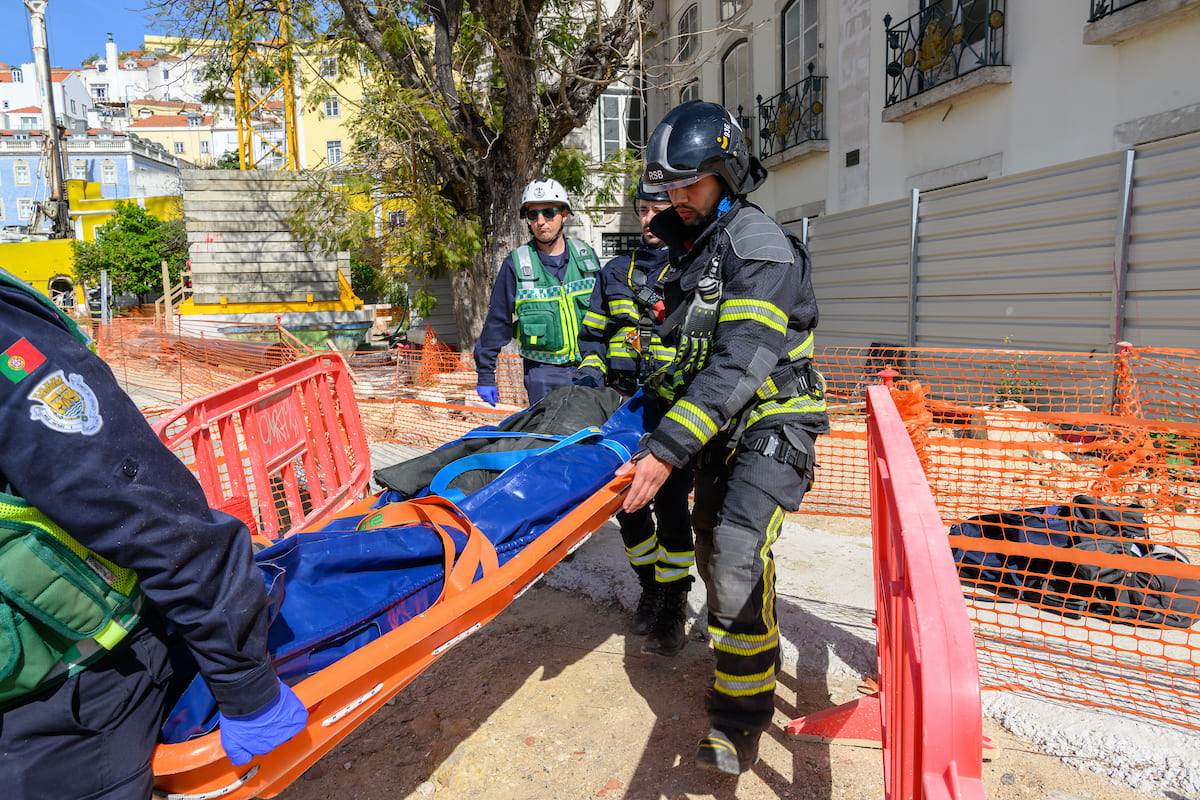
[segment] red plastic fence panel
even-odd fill
[[[882,741],[886,796],[890,800],[982,800],[982,713],[974,639],[945,531],[925,476],[901,418],[885,386],[871,386],[867,392],[868,452],[875,581],[879,690],[878,694],[794,721],[787,727],[793,737]]]
[[[159,419],[153,426],[164,442],[194,470],[212,506],[240,517],[252,531],[273,539],[323,520],[365,494],[370,476],[370,455],[347,366],[337,354],[320,354],[290,363],[188,403]]]

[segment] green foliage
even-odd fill
[[[216,169],[235,170],[240,169],[240,158],[238,152],[231,150],[227,150],[207,169]]]
[[[87,67],[92,65],[97,62],[100,58],[99,53],[92,53],[87,56],[81,61],[81,66]]]
[[[118,202],[112,219],[96,230],[95,242],[73,242],[75,276],[79,282],[97,285],[102,271],[107,271],[115,293],[144,294],[162,294],[161,261],[167,261],[172,284],[176,283],[187,259],[186,234],[182,220],[163,221],[133,202]]]

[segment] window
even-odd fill
[[[743,0],[720,0],[720,19],[723,21],[731,18],[740,12],[743,6]]]
[[[693,100],[700,100],[700,86],[699,81],[694,80],[682,87],[680,91],[680,103],[684,103]]]
[[[338,66],[336,57],[325,56],[321,60],[320,73],[321,77],[334,78],[338,77]]]
[[[162,80],[165,81],[169,80],[169,70],[165,66],[162,70]]]
[[[362,77],[368,77],[373,73],[369,64],[366,60],[360,60],[359,65],[359,72]]]
[[[782,89],[788,89],[808,77],[807,67],[811,63],[815,65],[818,54],[818,0],[794,0],[784,9],[782,33],[783,37],[782,56]]]
[[[107,72],[107,66],[106,62],[101,61],[96,64],[97,72]]]
[[[616,151],[630,147],[640,147],[643,143],[643,109],[641,99],[637,94],[626,94],[606,93],[601,95],[600,102],[601,159],[607,159]]]
[[[97,100],[103,100],[108,98],[108,86],[105,84],[97,84],[92,87],[92,96]]]
[[[641,243],[641,237],[640,233],[602,233],[602,258],[607,258],[629,253],[636,249]]]
[[[116,163],[110,160],[105,160],[101,165],[101,184],[113,185],[117,184]]]
[[[984,40],[989,6],[986,0],[921,0],[920,6],[922,12],[927,12],[921,17],[924,30],[941,30],[947,32],[955,43],[971,44]]]
[[[30,137],[28,133],[24,132],[15,132],[13,136],[14,140],[19,141],[28,141]]]
[[[10,73],[12,82],[17,83],[23,82],[23,77],[22,70],[18,67],[13,67]]]
[[[137,68],[138,64],[134,59],[127,59],[124,63],[124,68],[127,70],[133,70]]]
[[[207,141],[201,141],[199,144],[199,152],[202,154],[210,154],[210,143]]]
[[[24,198],[17,198],[17,216],[19,220],[29,221],[31,219],[33,210],[33,203],[32,199]]]
[[[189,128],[198,128],[202,126],[203,119],[200,115],[194,114],[187,114],[187,124]]]
[[[324,113],[325,117],[336,117],[340,116],[340,109],[339,98],[336,96],[332,96],[327,98],[324,105]]]
[[[692,58],[695,53],[698,27],[698,6],[694,4],[684,10],[680,17],[678,25],[678,60],[684,61]]]
[[[18,128],[24,130],[39,130],[39,119],[35,116],[23,116],[19,118]]]
[[[328,165],[334,165],[340,163],[342,159],[342,145],[341,140],[330,140],[326,142],[327,150],[326,160]]]
[[[404,226],[407,222],[408,211],[400,210],[398,211],[391,211],[387,212],[387,224],[389,229],[393,229]]]
[[[23,160],[19,160],[14,163],[13,169],[14,173],[14,181],[16,185],[23,185],[28,186],[31,182],[31,175],[29,166],[27,162]]]
[[[73,114],[77,113],[77,105],[76,100],[72,99],[70,102],[71,112]]]
[[[72,162],[71,174],[73,179],[86,180],[88,175],[87,162],[81,159],[77,159]]]
[[[174,142],[173,145],[174,153],[177,155],[183,155],[185,152],[185,144],[182,142]]]
[[[750,68],[750,48],[747,40],[742,40],[728,50],[721,62],[722,76],[722,105],[745,127],[740,117],[752,111],[754,107]]]

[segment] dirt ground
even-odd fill
[[[853,699],[860,687],[819,675],[799,675],[786,665],[777,693],[775,725],[763,739],[760,764],[738,778],[699,771],[693,765],[695,743],[707,730],[701,699],[711,679],[711,651],[694,628],[683,654],[671,659],[640,653],[641,639],[627,634],[627,612],[541,585],[524,594],[489,625],[451,650],[282,794],[281,800],[474,800],[564,800],[601,797],[616,800],[758,800],[800,798],[815,800],[884,797],[880,749],[811,743],[788,738],[785,727],[791,719]],[[1091,772],[1075,770],[985,719],[984,732],[997,746],[983,766],[984,793],[993,800],[1093,798],[1107,800],[1179,796],[1141,794]]]

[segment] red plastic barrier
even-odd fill
[[[176,408],[153,425],[158,434],[195,472],[211,505],[241,518],[254,533],[274,539],[326,518],[365,494],[370,476],[370,456],[347,367],[340,355],[320,354],[288,364]]]
[[[871,386],[867,394],[871,510],[875,573],[879,693],[793,721],[787,728],[792,736],[825,741],[882,742],[886,798],[897,800],[982,800],[982,714],[974,639],[943,525],[909,436],[886,387]]]

